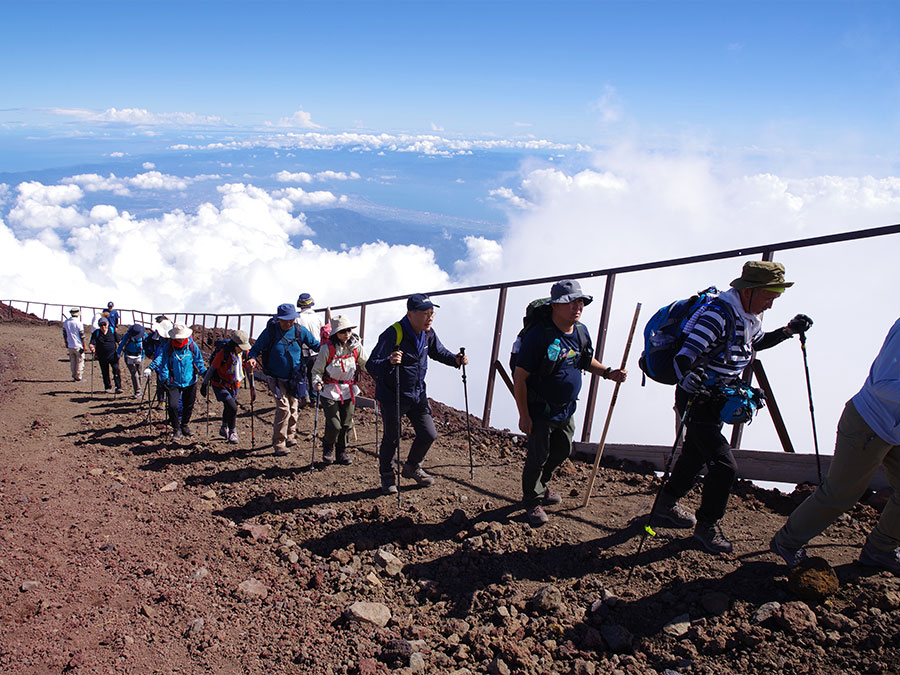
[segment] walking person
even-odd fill
[[[790,568],[800,564],[806,557],[805,547],[809,541],[820,534],[841,515],[853,507],[866,491],[879,467],[883,466],[893,491],[874,529],[870,531],[859,556],[859,562],[866,566],[887,570],[900,576],[900,318],[889,331],[860,391],[846,403],[838,425],[834,455],[826,478],[807,499],[794,510],[785,524],[771,540],[771,550],[781,556]]]
[[[299,402],[307,393],[307,376],[302,357],[302,349],[304,345],[317,352],[321,344],[307,329],[295,323],[298,314],[292,303],[284,303],[278,306],[275,316],[269,322],[249,352],[249,363],[252,369],[257,366],[257,356],[261,359],[264,373],[268,379],[270,390],[275,400],[275,411],[273,427],[272,446],[275,455],[282,456],[289,453],[289,448],[296,444],[296,433]]]
[[[548,515],[542,506],[558,504],[562,501],[560,494],[550,491],[549,484],[554,472],[571,455],[576,403],[582,384],[582,370],[616,382],[625,382],[628,371],[606,366],[596,360],[587,328],[579,321],[585,306],[592,302],[592,296],[583,293],[580,284],[572,279],[557,281],[551,288],[548,316],[546,310],[522,336],[513,372],[514,396],[519,415],[518,427],[527,437],[527,451],[522,473],[523,504],[529,522],[535,527],[547,523]]]
[[[134,391],[133,398],[142,399],[143,391],[142,365],[145,354],[144,345],[145,331],[144,327],[138,324],[133,324],[119,343],[117,349],[117,356],[121,357],[124,353],[126,367],[130,375]]]
[[[419,486],[427,487],[433,484],[434,478],[422,469],[421,464],[437,435],[426,391],[425,380],[429,358],[458,369],[463,363],[469,365],[466,354],[454,354],[443,346],[432,327],[436,305],[425,294],[413,294],[407,300],[407,313],[401,320],[388,327],[381,335],[366,364],[367,371],[374,377],[376,385],[375,396],[381,409],[384,431],[379,450],[379,468],[381,480],[381,489],[384,494],[396,494],[398,489],[392,463],[399,460],[399,419],[404,414],[413,425],[415,436],[402,469],[403,477],[414,479]]]
[[[99,362],[105,390],[107,394],[113,393],[118,394],[122,393],[119,360],[115,336],[110,328],[109,321],[106,317],[101,317],[98,321],[98,327],[92,334],[89,346],[91,351]],[[112,369],[113,380],[115,385],[114,391],[110,379],[110,369]]]
[[[324,323],[323,318],[313,310],[315,303],[311,295],[305,292],[300,294],[297,301],[298,315],[296,322],[299,326],[305,327],[313,337],[321,343],[326,339],[323,329]],[[303,346],[303,360],[307,374],[307,384],[311,389],[312,381],[312,370],[318,353],[308,347]],[[310,401],[309,393],[304,398],[304,405]]]
[[[250,368],[247,352],[251,347],[248,334],[241,330],[235,330],[230,339],[217,346],[201,387],[201,396],[207,397],[209,384],[212,384],[214,394],[216,399],[223,404],[222,423],[219,434],[230,443],[235,444],[240,443],[236,428],[236,418],[238,410],[237,395],[242,383],[246,378]]]
[[[677,382],[674,405],[680,418],[691,403],[685,423],[686,433],[682,451],[668,480],[661,490],[654,515],[659,525],[677,528],[694,528],[693,538],[712,554],[731,553],[733,546],[720,527],[736,474],[737,466],[729,441],[722,435],[722,400],[717,394],[724,387],[739,383],[744,370],[751,362],[756,351],[770,348],[798,333],[808,331],[813,320],[799,313],[784,327],[763,333],[762,314],[794,283],[785,281],[785,268],[781,263],[768,261],[749,261],[743,265],[741,276],[731,282],[731,288],[719,296],[688,322],[691,327],[674,361]],[[691,488],[698,473],[706,466],[706,470],[700,506],[694,516],[677,503]]]
[[[62,329],[64,342],[67,349],[69,357],[71,374],[73,381],[78,382],[83,381],[84,360],[84,347],[85,343],[84,326],[81,320],[80,309],[73,307],[70,311],[70,317],[63,324]]]
[[[365,367],[367,356],[359,337],[352,330],[357,327],[345,316],[332,317],[330,337],[321,346],[312,371],[312,387],[318,394],[324,413],[325,423],[323,437],[323,461],[327,466],[336,462],[345,465],[352,464],[352,458],[347,449],[348,438],[353,429],[353,418],[356,396],[360,390],[356,383],[361,369]]]
[[[115,337],[117,328],[120,322],[120,314],[118,310],[114,309],[114,303],[110,301],[107,306],[107,317],[109,321],[110,329]]]
[[[198,375],[203,376],[207,370],[201,352],[192,338],[192,330],[183,324],[177,322],[170,331],[168,340],[164,341],[155,358],[144,372],[145,377],[155,370],[165,387],[168,405],[169,420],[173,430],[173,441],[178,441],[185,437],[190,437],[194,435],[189,425],[196,399]],[[182,409],[179,416],[179,404]]]
[[[173,326],[172,322],[164,315],[160,315],[155,318],[152,330],[145,336],[144,343],[144,350],[146,357],[152,361],[158,356],[162,347],[163,343],[167,341],[170,332]],[[166,392],[164,383],[160,379],[159,372],[156,370],[156,403],[162,403],[166,401]]]

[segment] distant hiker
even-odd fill
[[[310,293],[301,293],[298,298],[297,303],[299,314],[296,320],[297,324],[307,329],[313,337],[321,343],[328,337],[323,334],[323,318],[312,309],[315,303]],[[303,358],[307,373],[307,383],[311,388],[312,368],[318,353],[308,347],[303,346]],[[305,395],[304,400],[309,403],[309,395]]]
[[[771,550],[781,556],[790,567],[795,567],[806,558],[805,545],[820,534],[841,515],[853,507],[866,491],[879,466],[883,466],[893,491],[875,527],[869,534],[859,556],[860,564],[890,571],[900,576],[900,318],[893,325],[872,365],[861,390],[846,403],[838,425],[834,455],[826,478],[808,498],[796,509],[771,541]]]
[[[85,341],[84,330],[80,315],[80,309],[73,307],[70,311],[70,317],[63,324],[62,329],[64,342],[68,352],[72,379],[76,382],[83,382],[84,356],[84,345]]]
[[[733,547],[718,523],[724,515],[737,468],[729,441],[723,435],[723,388],[738,384],[744,370],[750,363],[756,351],[770,348],[798,333],[808,331],[813,321],[803,314],[796,315],[785,327],[764,333],[762,329],[762,313],[794,283],[785,281],[785,268],[781,263],[766,261],[749,261],[744,264],[741,276],[731,282],[731,287],[698,312],[699,316],[691,319],[683,345],[674,360],[676,376],[675,406],[680,417],[692,402],[685,423],[686,434],[682,451],[667,482],[661,490],[654,515],[658,524],[676,528],[694,528],[693,537],[710,553],[730,553]],[[705,466],[707,470],[700,505],[695,517],[677,503],[690,490],[697,475]]]
[[[325,425],[323,437],[323,462],[328,465],[335,463],[335,449],[337,462],[346,465],[353,463],[347,448],[348,436],[352,432],[355,397],[359,392],[357,382],[360,370],[365,366],[367,357],[359,337],[352,332],[355,327],[348,318],[340,315],[332,318],[330,336],[321,346],[312,371],[312,387],[319,395],[325,418]]]
[[[201,387],[201,396],[207,397],[210,382],[216,399],[223,404],[222,424],[219,434],[230,443],[237,444],[239,439],[236,429],[236,418],[238,410],[237,396],[241,383],[245,380],[250,367],[247,351],[251,348],[247,332],[237,330],[232,333],[230,340],[221,340],[217,342],[215,351]]]
[[[141,398],[143,393],[143,386],[141,373],[143,360],[145,355],[144,345],[145,331],[144,326],[137,324],[133,324],[119,343],[117,350],[117,356],[121,357],[123,353],[126,366],[130,374],[134,392],[134,398]]]
[[[99,363],[104,384],[105,393],[122,393],[119,363],[119,359],[116,349],[116,338],[109,325],[109,320],[105,317],[101,317],[98,321],[99,327],[92,334],[89,346],[91,351],[96,357]],[[110,369],[111,367],[116,390],[113,390],[110,380]]]
[[[118,326],[120,322],[120,315],[118,310],[114,309],[114,303],[110,301],[107,306],[109,324],[111,332],[115,335]]]
[[[379,451],[379,465],[382,493],[395,495],[398,490],[392,464],[395,459],[399,463],[399,417],[404,414],[413,425],[415,436],[402,469],[402,476],[415,480],[419,486],[429,487],[435,480],[420,466],[437,435],[426,391],[425,378],[429,358],[456,368],[469,361],[466,355],[452,353],[443,346],[432,328],[435,304],[424,294],[415,294],[408,297],[406,316],[386,329],[381,335],[366,364],[366,369],[376,380],[375,396],[380,405],[384,428],[384,432]],[[397,369],[399,369],[400,397],[400,410],[397,409]]]
[[[518,428],[527,435],[527,452],[522,474],[523,503],[530,523],[536,527],[549,520],[543,506],[561,503],[561,496],[550,490],[549,484],[554,472],[571,454],[576,403],[582,384],[582,370],[618,382],[624,382],[628,372],[603,365],[593,355],[593,349],[587,328],[579,322],[584,307],[592,302],[592,296],[584,294],[578,281],[567,279],[556,282],[551,288],[549,307],[522,336],[513,373],[515,399],[519,415]]]
[[[307,394],[307,373],[302,360],[302,349],[304,345],[317,352],[321,344],[307,329],[296,324],[297,312],[291,303],[284,303],[278,306],[274,319],[270,320],[248,353],[250,366],[256,368],[257,357],[261,357],[263,370],[268,379],[270,390],[275,400],[275,411],[273,427],[272,445],[275,455],[281,456],[290,453],[288,448],[296,444],[296,431],[299,400]]]
[[[173,442],[194,435],[189,425],[195,403],[198,377],[205,375],[207,369],[200,350],[192,338],[192,330],[183,324],[176,322],[169,333],[169,339],[163,342],[161,348],[149,366],[143,373],[148,377],[151,371],[156,371],[166,390],[169,418],[173,431]],[[181,414],[179,418],[179,403],[181,407]]]

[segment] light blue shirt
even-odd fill
[[[876,434],[883,440],[894,445],[900,445],[900,318],[891,328],[862,388],[851,400],[859,413]]]

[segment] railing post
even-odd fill
[[[249,337],[253,339],[254,324],[255,320],[255,316],[256,315],[252,314],[250,315],[251,319],[250,330]]]
[[[612,300],[615,282],[615,274],[609,274],[607,278],[601,310],[601,316],[597,334],[597,340],[594,355],[597,360],[602,362],[604,353],[611,311]],[[598,391],[599,376],[592,374],[589,387],[581,438],[581,442],[589,442]]]
[[[358,330],[358,334],[364,345],[365,342],[365,331],[366,313],[366,309],[367,305],[364,303],[360,305],[360,316]]]
[[[501,339],[503,321],[508,290],[506,286],[500,288],[494,331],[491,354],[488,371],[488,376],[482,420],[482,425],[485,429],[489,426],[496,373],[496,363],[498,359]]]
[[[29,300],[26,304],[25,311],[26,317],[26,319],[29,312],[30,304],[31,304]]]
[[[42,316],[42,320],[46,320],[46,315],[47,303],[44,303],[43,308]]]

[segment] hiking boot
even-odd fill
[[[182,440],[183,439],[183,435],[181,430],[177,428],[174,430],[173,437],[173,442],[177,442]]]
[[[547,487],[542,497],[542,504],[546,506],[561,504],[562,498],[560,494],[553,492]]]
[[[381,491],[383,495],[393,495],[398,493],[395,476],[392,472],[387,474],[381,474]]]
[[[297,440],[294,438],[287,438],[285,442],[285,446],[289,448],[292,447],[297,444]]]
[[[731,553],[733,549],[732,543],[725,537],[718,523],[705,524],[698,521],[694,529],[693,538],[699,542],[707,551],[714,554]]]
[[[115,390],[111,387],[104,389],[104,393],[108,394],[112,394],[114,391]]]
[[[114,391],[114,392],[116,395],[121,394],[123,393],[123,389],[120,387],[116,387]]]
[[[408,463],[404,463],[400,474],[405,478],[414,479],[420,487],[430,487],[434,482],[434,478],[423,470],[420,466],[413,466]]]
[[[770,542],[770,551],[780,556],[785,562],[790,570],[798,566],[807,559],[807,553],[804,548],[792,549],[778,543],[777,533]]]
[[[674,499],[668,496],[664,492],[660,494],[656,509],[653,513],[654,523],[666,527],[680,529],[687,529],[695,526],[697,523],[695,516],[685,509]]]
[[[224,423],[220,426],[219,435],[223,438],[227,440],[229,437],[229,430],[228,426]]]
[[[236,429],[231,429],[227,436],[228,443],[233,444],[239,444],[239,438]]]
[[[344,450],[338,450],[336,460],[339,464],[344,465],[348,465],[352,464],[353,460],[345,448]]]
[[[182,425],[181,428],[181,433],[186,437],[191,437],[193,436],[193,432],[189,427],[188,425]]]
[[[530,524],[534,527],[538,527],[544,524],[548,521],[548,516],[543,508],[539,504],[527,509],[526,514]]]
[[[867,567],[871,567],[878,568],[889,571],[896,575],[900,576],[900,548],[885,551],[877,548],[867,541],[862,550],[859,557],[859,563]]]
[[[285,447],[278,447],[274,448],[274,455],[279,456],[284,456],[290,453],[289,449]]]
[[[330,465],[334,463],[335,459],[335,451],[333,446],[331,447],[323,447],[323,463],[326,465]]]
[[[136,391],[133,396],[133,398],[137,399],[141,399],[143,395],[143,392],[141,391]]]

